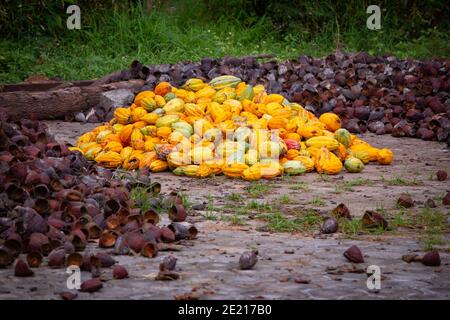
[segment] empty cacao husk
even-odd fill
[[[91,293],[97,291],[103,287],[102,283],[99,278],[94,278],[85,281],[81,284],[80,291],[85,292]]]
[[[83,263],[83,256],[79,253],[75,252],[68,254],[66,261],[66,266],[74,266],[81,267]]]
[[[76,252],[77,251],[83,251],[85,248],[87,244],[87,241],[86,236],[81,229],[76,229],[71,231],[70,240],[74,246]]]
[[[136,253],[140,253],[145,244],[145,241],[142,235],[143,234],[141,234],[137,232],[132,232],[127,234],[126,235],[126,241],[127,245],[130,249]]]
[[[363,263],[364,261],[363,255],[362,254],[360,250],[357,246],[354,245],[352,246],[344,252],[344,257],[345,257],[350,261],[356,263]]]
[[[245,270],[252,269],[257,262],[258,261],[257,252],[253,250],[254,251],[247,251],[243,253],[240,257],[239,261],[239,265],[240,269]]]
[[[67,292],[61,292],[60,295],[63,300],[73,300],[77,298],[78,296],[78,294],[77,293]]]
[[[440,266],[441,264],[441,259],[438,251],[436,250],[432,250],[424,255],[421,260],[422,263],[427,266]]]
[[[159,266],[160,271],[162,271],[166,270],[171,271],[175,269],[177,261],[177,258],[170,254],[170,255],[164,257],[162,261]]]
[[[362,223],[363,227],[368,228],[376,228],[380,227],[384,229],[388,229],[388,223],[384,218],[383,216],[378,213],[374,211],[367,210],[364,214],[362,218]]]
[[[168,213],[169,215],[169,219],[174,222],[182,222],[186,220],[187,214],[185,209],[183,205],[181,204],[176,204],[170,208]]]
[[[118,236],[116,232],[109,230],[104,230],[101,235],[99,241],[99,246],[102,248],[109,248],[114,247],[117,237]]]
[[[30,277],[34,276],[34,272],[31,270],[26,262],[20,259],[19,259],[16,261],[14,274],[16,277]]]
[[[113,251],[115,255],[125,255],[129,254],[129,249],[126,243],[125,237],[122,235],[118,236],[118,237],[114,246],[114,251]]]
[[[328,234],[335,233],[338,229],[339,224],[338,223],[336,219],[332,218],[329,218],[325,220],[321,228],[321,230],[324,234]]]
[[[103,252],[99,252],[94,255],[100,260],[101,266],[101,267],[106,268],[108,268],[114,265],[116,262],[111,256]]]
[[[125,267],[124,267],[120,265],[117,265],[113,267],[113,278],[116,279],[123,279],[128,277],[128,272]]]
[[[167,227],[173,231],[177,240],[185,239],[189,239],[190,240],[195,239],[198,233],[198,231],[196,227],[192,224],[187,222],[173,222]]]
[[[4,243],[4,247],[6,247],[13,256],[16,257],[22,252],[23,247],[23,243],[22,239],[20,235],[16,233],[10,233]]]
[[[168,227],[163,227],[160,229],[161,235],[161,240],[165,242],[172,242],[176,240],[175,231],[172,229]]]
[[[11,264],[13,261],[13,257],[12,255],[7,248],[3,247],[0,246],[0,268],[4,268]]]
[[[85,229],[88,231],[89,235],[89,239],[99,239],[102,233],[102,230],[95,222],[91,221],[85,225]]]
[[[146,242],[143,246],[141,251],[141,255],[147,257],[152,258],[156,256],[158,252],[158,248],[156,244],[156,242]]]
[[[43,256],[38,252],[30,252],[32,253],[28,253],[26,258],[28,265],[32,268],[37,268],[42,264]]]
[[[51,247],[49,239],[47,236],[41,233],[32,233],[28,241],[27,251],[30,252],[39,252],[43,254],[44,256],[49,254],[50,250],[51,252]]]
[[[48,266],[51,268],[61,268],[65,266],[66,258],[65,250],[63,249],[56,249],[51,252],[50,253],[48,257]]]

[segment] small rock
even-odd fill
[[[408,263],[415,262],[417,261],[417,258],[419,258],[419,255],[415,254],[407,254],[402,256],[402,260]]]
[[[438,182],[439,181],[443,181],[447,180],[447,172],[443,170],[438,170],[436,174]]]
[[[156,277],[155,276],[155,280],[164,281],[168,281],[175,280],[179,279],[179,275],[177,272],[165,270],[166,271],[160,271]]]
[[[409,208],[413,206],[414,204],[414,202],[411,196],[406,194],[402,194],[398,199],[397,202],[398,205],[405,208]]]
[[[194,210],[201,211],[205,209],[206,205],[205,203],[199,203],[201,204],[196,204],[192,206],[193,211]]]
[[[303,284],[309,284],[311,281],[308,279],[300,277],[298,277],[294,279],[295,284],[296,283]]]
[[[427,266],[440,266],[441,262],[440,256],[438,251],[436,250],[432,250],[424,255],[422,258],[422,263]]]

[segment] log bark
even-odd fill
[[[22,118],[32,118],[42,120],[47,120],[64,118],[67,114],[85,110],[98,105],[102,93],[106,91],[125,88],[130,89],[134,92],[138,92],[144,84],[144,80],[131,80],[99,85],[94,84],[86,86],[81,86],[61,87],[44,91],[24,91],[0,92],[0,109],[5,112],[10,120],[15,121]]]

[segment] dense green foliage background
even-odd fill
[[[4,0],[0,4],[0,82],[16,82],[37,73],[69,79],[84,79],[98,77],[109,72],[127,67],[132,59],[138,59],[146,63],[171,63],[184,60],[197,60],[205,56],[245,55],[261,53],[274,53],[278,59],[292,58],[304,54],[322,56],[335,50],[338,45],[348,51],[367,51],[372,54],[390,53],[402,57],[430,58],[435,57],[450,57],[449,31],[449,2],[440,0],[414,1],[410,0],[388,1],[282,0],[274,1],[252,0],[186,0],[146,1],[132,0],[124,1],[112,0],[102,1],[76,0]],[[378,4],[382,11],[381,30],[367,30],[366,25],[366,7],[371,4]],[[81,7],[81,30],[67,30],[66,25],[66,7],[75,3]]]

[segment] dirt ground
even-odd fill
[[[444,299],[450,299],[450,209],[442,205],[442,198],[450,187],[449,181],[437,181],[435,174],[437,170],[445,170],[450,173],[450,155],[446,145],[414,139],[366,134],[362,137],[375,146],[392,148],[396,156],[392,166],[368,165],[361,174],[342,173],[336,176],[323,177],[315,173],[254,183],[229,179],[223,176],[200,180],[174,176],[169,172],[152,174],[152,179],[161,183],[163,192],[178,190],[187,196],[190,206],[188,220],[196,224],[199,234],[197,240],[180,242],[176,252],[161,252],[153,259],[129,256],[114,257],[118,262],[128,268],[130,279],[113,281],[110,268],[103,271],[104,287],[94,294],[80,293],[78,299],[173,299],[180,296],[203,299]],[[58,292],[67,291],[66,284],[67,275],[63,269],[54,270],[44,267],[37,269],[33,278],[16,278],[11,267],[0,271],[0,299],[59,299]],[[317,223],[340,203],[345,203],[356,220],[367,210],[376,210],[384,215],[392,226],[391,230],[374,232],[359,230],[352,232],[340,230],[332,235],[321,234]],[[75,138],[96,125],[58,122],[49,122],[49,127],[58,140],[73,143]],[[181,278],[174,281],[155,281],[159,263],[168,253],[178,257],[177,267]],[[424,254],[426,245],[439,249],[442,261],[440,267],[428,267],[418,262],[406,263],[401,256],[408,254]],[[252,270],[239,270],[237,262],[241,253],[253,249],[258,249],[259,261]],[[367,287],[367,268],[372,264],[381,269],[381,288],[373,291]],[[355,243],[363,252],[365,263],[350,264],[343,255],[344,251]],[[401,209],[395,203],[401,193],[409,193],[416,202],[413,208]],[[307,228],[299,222],[305,215],[312,214],[321,218],[312,221],[313,225]],[[427,209],[424,204],[427,199],[434,199],[437,208]],[[286,224],[298,230],[294,232],[280,232]],[[437,230],[434,213],[442,218]],[[82,272],[82,280],[88,279],[90,274]],[[410,219],[416,223],[405,223]],[[93,244],[92,251],[98,250]]]

